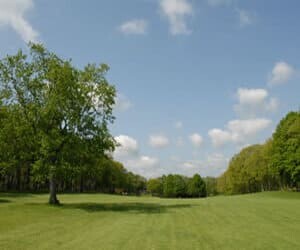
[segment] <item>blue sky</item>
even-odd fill
[[[250,144],[263,142],[270,137],[277,123],[288,111],[300,109],[300,97],[300,31],[300,0],[253,0],[249,1],[241,0],[95,0],[84,1],[74,0],[0,0],[0,57],[13,53],[19,48],[24,48],[29,40],[41,42],[49,49],[66,58],[71,58],[76,66],[81,67],[90,62],[107,63],[111,68],[107,78],[118,89],[118,98],[115,113],[117,119],[111,129],[115,137],[122,145],[115,153],[115,158],[121,161],[128,169],[148,177],[171,173],[190,175],[197,172],[204,176],[210,175],[217,176],[226,169],[229,159],[243,147]]]

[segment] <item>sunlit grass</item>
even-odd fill
[[[270,192],[264,193],[235,196],[221,196],[203,199],[163,199],[148,197],[131,197],[97,194],[72,194],[58,195],[62,205],[55,207],[47,204],[47,195],[21,194],[0,194],[0,249],[300,249],[300,193]]]

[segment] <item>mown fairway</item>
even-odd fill
[[[237,196],[222,196],[203,199],[163,199],[147,197],[127,197],[93,194],[71,194],[59,196],[62,206],[54,207],[46,204],[48,195],[34,195],[0,194],[0,249],[159,249],[300,249],[300,193],[292,193],[272,192]]]

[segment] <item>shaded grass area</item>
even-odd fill
[[[233,196],[222,196],[203,199],[163,199],[148,197],[131,197],[97,194],[67,194],[58,196],[63,205],[57,206],[51,206],[46,203],[48,199],[48,195],[24,194],[6,194],[0,193],[0,249],[300,249],[300,193],[276,192]]]
[[[0,203],[6,203],[10,202],[10,200],[4,199],[0,199]]]
[[[168,212],[169,209],[176,208],[176,209],[183,208],[187,208],[193,206],[190,204],[182,204],[164,205],[153,203],[141,203],[133,202],[131,203],[78,203],[66,204],[62,204],[55,206],[56,208],[67,209],[80,209],[87,212],[101,212],[105,211],[114,212],[126,212],[147,213],[159,213]],[[45,204],[29,203],[27,204],[30,205],[43,205]]]

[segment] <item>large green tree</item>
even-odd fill
[[[90,158],[94,159],[103,157],[114,149],[115,143],[107,126],[114,121],[112,111],[115,100],[115,88],[106,81],[105,74],[109,68],[104,64],[97,66],[89,63],[84,69],[79,69],[72,65],[71,61],[62,59],[45,49],[41,44],[29,44],[30,55],[25,54],[20,50],[16,55],[8,56],[0,61],[0,101],[1,109],[11,109],[15,108],[18,112],[18,116],[14,118],[21,131],[31,131],[32,138],[28,138],[27,144],[30,144],[30,140],[36,142],[38,150],[33,158],[34,168],[36,172],[42,173],[49,182],[50,197],[48,201],[52,204],[59,203],[56,194],[56,182],[58,177],[68,169],[81,167],[84,159]],[[21,133],[15,135],[16,142],[22,136],[27,136]],[[94,166],[90,163],[89,167]]]
[[[282,187],[295,187],[300,188],[300,112],[290,112],[281,120],[276,129],[273,135],[272,154],[272,163],[273,167],[279,171],[281,182]]]
[[[151,178],[153,179],[149,179],[147,183],[147,191],[153,195],[156,196],[161,196],[163,192],[163,185],[162,178]]]
[[[205,197],[207,196],[206,185],[204,181],[199,174],[196,174],[189,180],[187,190],[189,196],[192,197]]]
[[[230,163],[228,168],[223,175],[218,178],[217,183],[218,192],[231,194],[246,193],[257,192],[267,190],[271,190],[278,189],[278,172],[271,164],[271,160],[272,156],[271,151],[273,140],[269,140],[264,144],[259,145],[259,144],[250,146],[243,149],[231,159]]]

